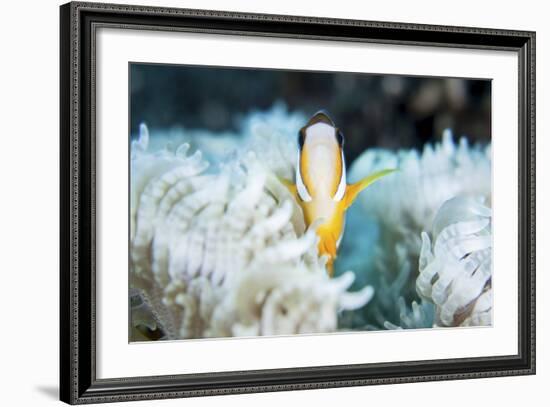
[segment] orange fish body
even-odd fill
[[[325,112],[317,112],[299,132],[299,151],[296,169],[296,184],[286,183],[302,209],[307,227],[317,221],[318,226],[316,231],[320,239],[318,245],[319,255],[327,257],[327,268],[329,275],[333,275],[333,263],[337,256],[337,250],[343,236],[345,221],[345,213],[360,192],[373,182],[395,170],[383,170],[369,176],[354,184],[348,185],[346,181],[346,170],[343,149],[344,138],[341,132]]]

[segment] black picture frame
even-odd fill
[[[320,388],[535,374],[535,32],[351,20],[120,5],[73,2],[60,6],[60,202],[60,399],[71,404],[91,403]],[[95,281],[95,187],[95,59],[94,38],[96,27],[112,26],[135,30],[165,30],[340,41],[350,41],[492,50],[505,50],[517,52],[519,61],[519,167],[519,226],[518,247],[519,353],[507,356],[347,365],[178,375],[103,379],[96,378],[95,307],[96,292]]]

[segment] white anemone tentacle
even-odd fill
[[[416,281],[416,287],[419,295],[435,304],[437,316],[436,324],[441,326],[488,325],[492,324],[492,287],[491,283],[492,267],[492,245],[491,210],[470,198],[458,197],[446,202],[438,212],[434,221],[434,241],[433,246],[427,234],[422,233],[422,246],[419,263],[419,275]]]

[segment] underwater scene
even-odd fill
[[[362,331],[492,326],[491,80],[350,73],[132,63],[129,67],[130,108],[129,127],[130,181],[129,196],[129,342],[210,338],[335,333]]]

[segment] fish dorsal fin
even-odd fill
[[[311,126],[317,123],[324,123],[330,125],[331,127],[335,127],[335,125],[333,121],[327,111],[323,110],[319,110],[314,114],[313,115],[306,124],[304,128],[310,127]]]

